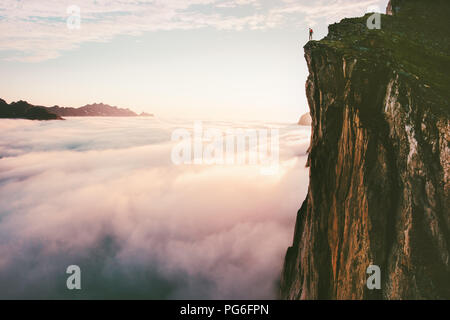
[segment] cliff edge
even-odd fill
[[[287,251],[281,280],[280,295],[281,299],[450,299],[450,199],[449,195],[450,153],[450,103],[450,47],[449,30],[450,2],[443,0],[391,0],[386,14],[381,16],[381,29],[369,30],[366,24],[370,14],[360,18],[346,19],[329,27],[329,35],[320,41],[310,41],[304,48],[309,71],[306,89],[312,120],[312,134],[308,164],[310,168],[310,182],[307,196],[297,215],[293,244]],[[368,276],[366,272],[368,265],[378,265],[381,271],[381,289],[369,290],[366,285]]]

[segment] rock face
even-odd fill
[[[306,114],[302,115],[298,123],[300,125],[307,126],[311,126],[312,120],[310,113],[304,113]]]
[[[59,120],[63,118],[49,111],[45,107],[37,106],[32,105],[25,101],[21,101],[13,102],[10,104],[6,103],[4,100],[0,99],[0,118],[18,118],[34,120]]]
[[[362,18],[346,19],[329,27],[329,35],[321,41],[308,43],[304,48],[310,74],[305,85],[313,123],[309,158],[310,182],[307,196],[297,215],[293,245],[287,250],[281,282],[280,297],[284,299],[450,299],[450,199],[449,195],[450,155],[450,103],[450,56],[449,23],[450,3],[446,1],[392,0],[387,8],[390,15],[382,16],[382,30],[369,30],[366,25],[368,15]],[[369,290],[366,285],[368,276],[366,270],[369,265],[378,265],[381,270],[381,290]]]

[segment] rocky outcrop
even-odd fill
[[[299,125],[306,126],[311,126],[312,120],[310,113],[306,113],[302,115],[298,123]]]
[[[390,15],[382,16],[382,30],[369,30],[366,25],[367,18],[345,19],[338,24],[330,25],[328,37],[318,42],[312,41],[305,46],[305,56],[310,74],[305,85],[312,118],[312,134],[308,164],[310,168],[310,182],[307,196],[297,215],[293,244],[287,251],[281,280],[280,297],[284,299],[450,299],[450,199],[449,195],[450,151],[449,145],[450,135],[450,75],[450,42],[448,34],[437,30],[449,30],[450,3],[446,1],[392,0],[387,8]],[[367,275],[366,270],[369,265],[379,265],[381,272],[381,289],[369,290],[366,285]]]

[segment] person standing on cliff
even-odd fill
[[[313,37],[313,29],[311,28],[309,28],[309,40],[311,41]]]

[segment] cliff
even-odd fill
[[[310,41],[304,48],[309,71],[306,89],[312,120],[312,134],[308,164],[310,168],[310,182],[307,196],[298,213],[292,246],[287,250],[281,281],[280,297],[284,299],[450,299],[450,270],[449,259],[450,237],[450,199],[449,195],[450,151],[449,97],[450,93],[450,48],[449,29],[450,3],[446,1],[391,0],[386,15],[382,15],[381,30],[369,30],[365,24],[369,15],[361,18],[346,19],[329,27],[329,35],[320,41]],[[381,289],[369,290],[366,285],[368,276],[366,270],[369,265],[379,265],[381,272]]]

